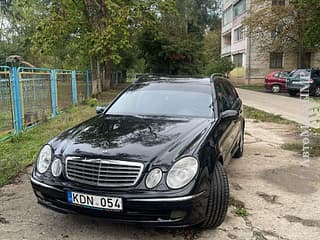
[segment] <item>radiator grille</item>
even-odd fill
[[[66,174],[67,178],[73,181],[90,185],[108,187],[126,187],[135,185],[138,181],[142,173],[143,167],[143,163],[124,161],[114,160],[94,159],[90,159],[75,157],[68,157],[66,160]]]

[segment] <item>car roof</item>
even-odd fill
[[[183,75],[179,76],[177,75],[173,76],[161,75],[146,75],[142,76],[135,81],[135,84],[148,83],[148,84],[164,82],[176,83],[195,84],[199,84],[210,85],[210,79],[209,77],[197,76],[193,76]]]

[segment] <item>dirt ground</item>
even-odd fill
[[[73,215],[65,215],[53,212],[37,205],[29,182],[30,168],[17,179],[14,184],[8,185],[0,189],[0,240],[41,239],[70,239],[75,240],[88,239],[93,240],[102,239],[106,240],[117,239],[151,239],[155,240],[162,239],[217,239],[221,240],[240,239],[249,240],[283,239],[285,240],[320,239],[320,159],[311,159],[309,168],[302,166],[302,158],[293,152],[281,149],[280,145],[293,139],[292,130],[289,126],[267,123],[258,123],[248,119],[245,138],[245,153],[242,159],[234,159],[227,168],[230,183],[231,193],[230,206],[226,220],[219,228],[207,230],[189,229],[182,230],[148,229],[140,227],[108,223],[99,219]],[[245,207],[250,214],[246,217],[237,216],[234,212],[237,207]]]

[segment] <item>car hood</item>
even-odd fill
[[[53,139],[50,143],[54,150],[56,155],[65,157],[68,156],[79,156],[97,158],[102,158],[131,161],[148,162],[154,162],[156,165],[159,160],[162,165],[165,161],[169,164],[179,156],[191,154],[206,135],[207,132],[214,122],[212,119],[194,118],[145,118],[130,116],[102,115],[90,119],[79,125],[65,132]]]

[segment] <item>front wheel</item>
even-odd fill
[[[226,216],[228,207],[229,197],[229,186],[227,176],[225,172],[221,163],[217,161],[213,174],[210,185],[209,195],[205,221],[201,224],[203,228],[216,228],[222,224]]]

